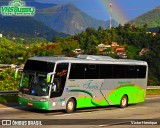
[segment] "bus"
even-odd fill
[[[49,110],[55,110],[62,109],[69,113],[74,111],[78,108],[94,107],[103,106],[115,105],[124,108],[129,104],[134,104],[144,102],[146,93],[147,82],[148,72],[148,67],[147,62],[143,61],[126,59],[114,59],[108,56],[83,55],[79,55],[76,57],[32,57],[27,60],[24,67],[21,78],[18,96],[18,100],[21,105],[30,106],[38,109]],[[17,69],[15,73],[16,75],[18,70]]]

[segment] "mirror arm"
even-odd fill
[[[19,70],[20,69],[22,68],[16,68],[15,72],[14,73],[14,78],[17,78],[17,74]]]

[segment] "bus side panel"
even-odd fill
[[[69,91],[72,94],[69,94],[71,98],[71,95],[76,98],[77,106],[77,108],[92,107],[100,106],[104,106],[108,105],[108,104],[105,99],[100,90],[102,84],[104,80],[100,79],[102,80],[72,80],[67,83],[69,83],[67,87],[68,87]]]
[[[122,96],[126,94],[128,97],[128,102],[129,104],[134,103],[143,102],[145,98],[146,81],[146,79],[140,80],[142,79],[135,79],[137,80],[131,79],[113,79],[111,80],[105,80],[104,84],[102,86],[101,90],[106,99],[109,103],[111,105],[119,105],[120,103],[120,99],[121,101]]]

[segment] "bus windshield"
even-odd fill
[[[37,96],[48,96],[49,94],[49,85],[46,81],[46,75],[44,74],[35,73],[23,72],[23,73],[20,85],[20,92],[24,93],[22,94],[27,94]]]

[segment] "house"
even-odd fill
[[[115,51],[116,53],[119,57],[124,59],[128,57],[127,56],[125,52],[125,48],[123,47],[119,48],[116,48]]]
[[[116,42],[112,42],[111,46],[114,47],[116,47],[120,45]]]
[[[48,50],[55,49],[55,45],[53,44],[49,45],[47,45],[46,48]]]
[[[147,48],[142,48],[140,53],[139,51],[139,56],[142,56],[148,52],[150,50]]]
[[[101,43],[101,45],[100,43],[97,47],[99,52],[104,52],[104,50],[111,47],[111,45],[106,45]]]
[[[83,50],[79,48],[72,51],[76,54],[81,54],[85,51]]]
[[[99,48],[105,49],[106,47],[106,45],[101,43],[101,44],[98,45],[98,49]]]
[[[115,52],[118,53],[124,53],[125,52],[125,48],[121,47],[123,48],[116,48]]]
[[[25,45],[26,50],[27,49],[31,48],[30,47],[29,43],[28,45]]]

